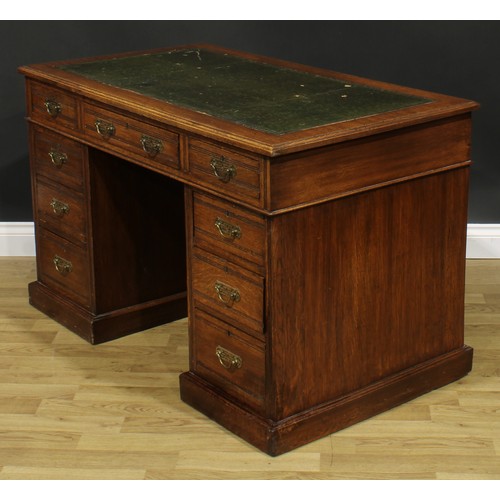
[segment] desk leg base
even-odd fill
[[[471,370],[473,350],[467,346],[463,347],[427,361],[381,380],[366,387],[282,420],[274,421],[264,418],[224,393],[215,386],[191,372],[181,373],[180,380],[181,399],[188,404],[217,422],[259,449],[272,456],[277,456],[383,412],[463,377]]]
[[[50,288],[39,282],[31,282],[29,286],[29,300],[30,304],[51,318],[92,344],[98,344],[112,340],[143,330],[180,319],[187,316],[186,292],[101,314],[94,314],[53,292]]]

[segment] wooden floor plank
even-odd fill
[[[127,469],[99,468],[95,469],[76,467],[78,468],[56,467],[14,467],[9,466],[0,471],[0,479],[9,480],[57,480],[61,479],[70,480],[137,480],[144,479],[146,474],[146,470],[136,469]]]
[[[276,458],[270,458],[180,401],[178,375],[187,368],[187,319],[182,320],[97,346],[92,346],[28,305],[27,284],[35,278],[34,258],[0,258],[0,479],[474,479],[500,479],[500,260],[468,260],[467,265],[465,340],[475,351],[473,370],[467,377],[380,415]]]
[[[301,472],[310,471],[319,472],[321,456],[319,453],[306,453],[302,451],[297,451],[274,458],[252,452],[241,452],[237,453],[224,451],[212,450],[190,450],[186,451],[180,451],[176,469],[186,469],[218,471],[270,471],[275,472],[290,471]]]

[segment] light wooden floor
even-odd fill
[[[26,284],[34,278],[34,260],[30,258],[0,258],[0,479],[11,479],[361,479],[500,479],[500,261],[468,261],[466,304],[466,343],[475,348],[474,369],[466,378],[381,415],[274,459],[260,452],[181,402],[178,396],[178,374],[187,368],[186,320],[137,334],[99,346],[91,346],[28,305]]]

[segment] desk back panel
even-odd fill
[[[93,249],[96,292],[96,313],[102,313],[186,291],[186,263],[183,185],[175,181],[93,148],[89,148],[90,181],[92,196],[92,219]]]

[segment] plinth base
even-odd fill
[[[32,282],[29,286],[29,298],[30,304],[51,318],[58,322],[84,339],[91,344],[98,344],[112,340],[143,330],[180,319],[187,316],[187,309],[186,292],[147,302],[101,314],[93,314],[74,303],[54,293],[47,287],[39,282]]]
[[[227,395],[215,386],[191,372],[181,373],[180,380],[181,399],[188,404],[271,456],[277,456],[378,414],[461,378],[471,370],[472,366],[473,349],[467,346],[463,347],[427,361],[378,381],[363,388],[279,421],[267,419]]]

